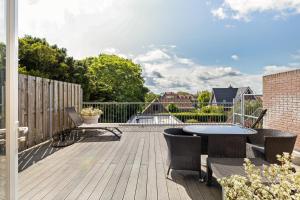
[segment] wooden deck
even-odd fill
[[[114,136],[107,134],[100,136],[89,137],[57,152],[29,167],[25,170],[19,173],[19,197],[23,200],[28,199],[32,200],[37,199],[56,199],[54,200],[67,199],[71,200],[78,199],[111,199],[120,200],[124,199],[129,200],[135,199],[140,200],[146,199],[177,200],[214,200],[221,199],[221,191],[216,187],[208,187],[204,184],[197,181],[197,173],[173,171],[168,180],[166,177],[167,166],[165,161],[166,157],[166,145],[162,133],[163,128],[157,128],[150,131],[150,128],[126,127],[121,140],[117,140]]]

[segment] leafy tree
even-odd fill
[[[67,50],[64,48],[60,48],[56,45],[51,45],[44,39],[28,36],[19,39],[19,72],[25,74],[62,81],[64,81],[81,84],[83,91],[83,97],[85,101],[143,101],[148,90],[144,85],[144,80],[142,76],[140,65],[135,64],[130,60],[125,59],[115,56],[101,55],[97,57],[92,57],[81,60],[75,60],[67,55]],[[5,61],[5,45],[0,42],[0,66],[3,66]]]
[[[115,55],[107,55],[103,54],[90,60],[90,64],[88,68],[87,76],[90,82],[89,89],[89,99],[92,101],[106,101],[131,102],[144,101],[145,95],[149,90],[144,86],[144,80],[142,74],[141,66],[134,63],[130,60],[119,57]]]
[[[130,60],[124,59],[117,56],[101,55],[97,57],[91,57],[80,60],[75,60],[67,55],[67,50],[64,48],[60,48],[56,45],[51,45],[44,39],[28,36],[19,39],[19,72],[25,74],[62,81],[64,81],[81,84],[83,91],[83,99],[86,101],[143,101],[148,90],[144,85],[144,80],[141,74],[141,69],[140,65],[135,64]],[[0,50],[3,48],[0,45]]]
[[[159,97],[160,96],[152,92],[148,92],[145,96],[145,102],[150,103],[151,102],[155,99]]]
[[[206,90],[204,91],[203,91],[198,94],[198,98],[199,106],[200,108],[204,106],[207,106],[211,98],[211,92],[210,92]]]
[[[64,48],[58,48],[57,45],[51,45],[44,39],[28,36],[19,39],[19,62],[20,72],[23,73],[32,75],[51,79],[68,81],[70,76],[69,71],[70,66],[74,64],[73,58],[67,56],[67,50]]]
[[[179,108],[174,104],[172,103],[168,105],[168,111],[171,112],[176,113],[174,112],[179,112]]]
[[[93,58],[85,58],[87,59],[80,60],[76,60],[73,65],[70,66],[68,70],[69,77],[68,80],[70,82],[80,84],[82,88],[83,92],[83,100],[86,101],[90,101],[89,97],[90,95],[91,90],[90,89],[90,81],[87,75],[88,68]]]
[[[4,67],[5,65],[5,61],[6,49],[5,44],[0,42],[0,69]]]

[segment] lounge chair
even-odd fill
[[[103,123],[91,124],[85,124],[83,120],[79,114],[76,111],[74,107],[69,107],[65,109],[68,114],[68,115],[73,122],[76,127],[75,126],[75,130],[105,130],[110,132],[116,136],[116,137],[120,138],[120,136],[122,133],[123,132],[119,129],[117,124],[107,124]]]
[[[185,170],[198,171],[200,180],[201,181],[204,179],[201,175],[201,136],[194,136],[186,134],[181,128],[169,128],[164,131],[164,137],[167,143],[168,149],[168,159],[167,161],[169,166],[168,170],[167,175],[169,175],[170,169],[177,170]]]

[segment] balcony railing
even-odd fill
[[[83,108],[90,107],[101,109],[104,112],[100,118],[100,123],[111,123],[128,124],[135,125],[140,124],[145,125],[149,124],[150,125],[160,124],[173,125],[187,123],[222,123],[231,122],[232,116],[232,103],[214,103],[213,105],[207,104],[203,104],[201,105],[195,102],[189,102],[153,102],[149,103],[141,102],[83,102]]]

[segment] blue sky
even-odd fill
[[[221,0],[217,1],[181,0],[92,0],[25,0],[20,2],[19,11],[20,35],[29,34],[40,37],[44,37],[51,42],[67,48],[70,55],[79,58],[96,55],[103,53],[117,54],[130,59],[142,65],[144,77],[149,88],[155,92],[187,90],[191,92],[218,87],[225,87],[231,84],[235,86],[250,86],[259,94],[262,90],[262,75],[285,70],[289,70],[300,67],[300,0]]]

